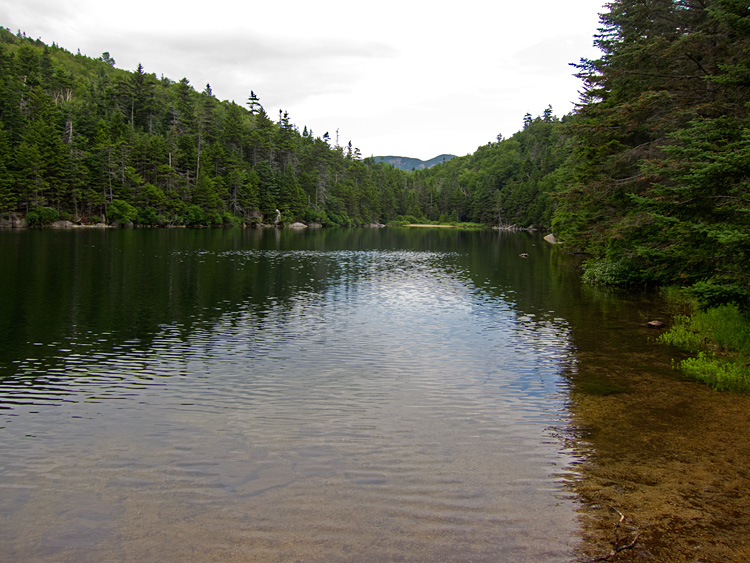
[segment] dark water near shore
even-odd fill
[[[621,542],[641,533],[637,547],[618,556],[622,559],[737,561],[748,559],[748,438],[750,405],[746,398],[716,394],[669,369],[676,352],[650,343],[646,321],[663,315],[654,301],[612,295],[581,286],[566,257],[536,235],[439,229],[316,230],[312,231],[0,231],[0,441],[0,560],[71,561],[572,561],[611,550],[614,504],[627,515]]]

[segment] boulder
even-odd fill
[[[67,221],[57,221],[53,222],[50,226],[51,228],[60,229],[67,229],[75,227],[76,225],[70,221],[65,220]]]
[[[9,214],[0,216],[0,228],[26,228],[26,223],[25,218],[19,216],[14,213]]]

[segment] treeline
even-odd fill
[[[159,224],[216,225],[274,221],[278,208],[284,222],[303,221],[334,225],[349,225],[392,220],[405,213],[408,206],[406,174],[363,158],[350,141],[346,147],[332,146],[328,133],[318,137],[305,127],[301,133],[282,110],[276,122],[269,117],[256,94],[250,92],[247,107],[216,99],[208,85],[198,93],[185,77],[178,82],[146,72],[140,64],[133,72],[119,70],[108,52],[94,60],[0,28],[0,212],[25,216],[29,225],[59,218],[88,222]]]
[[[549,110],[534,120],[528,114],[524,129],[510,139],[486,145],[473,154],[411,175],[361,155],[357,147],[333,145],[328,132],[319,137],[305,127],[301,131],[281,109],[277,120],[270,119],[256,93],[250,92],[246,107],[214,97],[208,84],[200,93],[184,78],[178,82],[146,72],[140,64],[132,73],[117,68],[108,52],[95,60],[0,28],[0,213],[25,216],[29,225],[48,223],[59,218],[87,222],[204,225],[215,226],[274,221],[279,209],[283,222],[303,221],[339,226],[398,221],[466,221],[486,224],[551,225],[552,206],[548,197],[553,179],[546,176],[564,160],[565,150],[558,119]]]

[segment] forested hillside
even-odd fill
[[[343,226],[400,220],[481,222],[486,224],[551,225],[552,208],[548,195],[555,181],[551,174],[565,158],[564,139],[550,108],[536,120],[527,115],[524,130],[507,140],[490,143],[468,157],[441,160],[431,169],[408,174],[386,164],[363,158],[350,141],[345,147],[333,146],[327,131],[322,136],[295,125],[288,114],[280,109],[276,120],[270,118],[257,94],[250,92],[245,106],[216,99],[208,84],[198,93],[186,78],[176,81],[150,74],[141,66],[129,72],[117,68],[108,52],[96,60],[0,29],[0,213],[25,217],[31,227],[61,218],[85,222],[104,221],[117,224],[222,226],[275,220],[278,208],[284,223],[301,221]]]
[[[428,169],[436,165],[452,159],[456,157],[455,155],[446,154],[442,154],[425,161],[420,159],[400,156],[377,156],[373,157],[376,162],[384,162],[389,164],[398,169],[406,171]]]
[[[111,223],[218,225],[273,221],[279,208],[284,222],[301,220],[329,225],[348,225],[391,220],[404,213],[408,202],[406,174],[385,165],[362,160],[350,141],[346,147],[332,146],[328,134],[317,135],[305,128],[301,133],[288,114],[280,110],[276,122],[269,117],[256,94],[249,92],[247,107],[215,99],[208,84],[198,93],[185,77],[177,82],[148,73],[140,65],[130,73],[114,67],[115,62],[106,52],[98,61],[0,29],[0,212],[25,215],[31,226],[61,217],[83,222],[105,220]]]
[[[490,225],[550,228],[554,209],[553,192],[563,180],[562,167],[570,151],[564,123],[569,119],[558,120],[549,106],[541,116],[532,119],[530,113],[525,116],[523,129],[507,139],[498,136],[498,140],[478,148],[474,154],[454,159],[428,170],[412,172],[411,178],[415,197],[428,216],[437,216],[440,220],[477,222]]]
[[[131,72],[118,69],[108,52],[95,60],[0,28],[0,212],[26,218],[29,226],[48,223],[59,218],[85,222],[155,225],[227,225],[274,221],[279,209],[283,223],[302,221],[330,226],[381,223],[397,220],[455,221],[550,226],[552,209],[547,195],[553,179],[545,177],[564,160],[558,123],[549,110],[533,121],[528,115],[525,128],[510,139],[481,147],[473,156],[443,161],[432,169],[410,174],[362,157],[350,141],[345,147],[333,146],[327,132],[318,136],[304,126],[302,132],[282,109],[274,121],[253,91],[244,106],[215,98],[208,84],[198,93],[186,78],[176,81],[150,74],[140,65]]]

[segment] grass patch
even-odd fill
[[[730,361],[718,357],[714,354],[699,352],[697,356],[689,358],[679,362],[679,368],[688,376],[706,383],[717,390],[745,392],[750,391],[750,369],[746,361]]]
[[[701,381],[719,390],[750,391],[750,318],[734,304],[727,304],[703,310],[698,310],[695,302],[690,300],[679,300],[674,294],[665,296],[670,306],[683,310],[692,309],[689,313],[679,313],[675,315],[672,328],[660,336],[659,341],[686,350],[694,356],[676,363],[676,366],[688,376]]]

